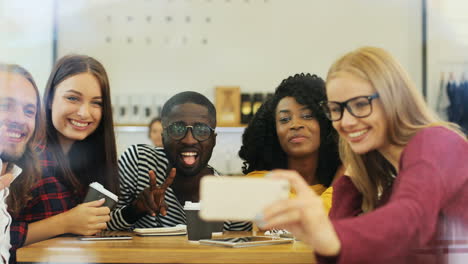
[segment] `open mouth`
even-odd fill
[[[27,133],[19,131],[7,130],[3,135],[8,141],[13,142],[21,142],[25,137],[26,139]]]
[[[352,142],[358,142],[362,140],[367,134],[369,131],[369,129],[362,129],[364,130],[357,131],[350,133],[348,133],[349,140]]]
[[[91,123],[89,122],[84,122],[71,119],[69,121],[72,126],[77,129],[80,130],[86,129]]]
[[[198,153],[196,152],[181,152],[180,155],[182,161],[185,166],[193,166],[196,162],[198,157]]]

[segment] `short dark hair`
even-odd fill
[[[177,94],[171,97],[164,105],[161,112],[162,123],[164,124],[167,122],[167,118],[170,112],[174,106],[183,104],[188,103],[192,103],[200,105],[206,107],[208,111],[210,121],[216,126],[216,110],[212,102],[207,98],[203,95],[197,92],[191,91],[186,91]]]
[[[293,97],[299,104],[307,106],[313,113],[319,124],[320,128],[320,143],[317,173],[318,182],[329,187],[336,172],[341,163],[338,152],[337,133],[333,128],[331,123],[326,117],[320,107],[319,103],[326,98],[324,81],[319,77],[315,75],[301,73],[289,77],[281,82],[275,91],[274,96],[267,100],[258,110],[245,130],[242,139],[242,145],[238,156],[244,160],[242,169],[244,174],[259,170],[269,170],[281,168],[287,169],[287,155],[281,147],[276,132],[275,111],[279,101],[285,97]]]

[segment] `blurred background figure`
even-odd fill
[[[161,118],[157,117],[152,119],[148,126],[148,136],[154,146],[159,147],[163,147],[162,138],[162,133],[163,129],[161,121]]]

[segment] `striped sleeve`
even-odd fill
[[[226,221],[224,224],[224,230],[229,231],[251,231],[252,229],[252,222],[236,222]]]
[[[111,230],[127,230],[131,229],[132,223],[127,222],[122,215],[122,211],[129,205],[130,205],[137,196],[136,189],[138,185],[138,145],[132,145],[122,154],[118,162],[119,169],[120,185],[120,192],[118,202],[116,207],[111,213],[111,219],[108,223],[108,228]]]
[[[130,230],[136,228],[151,228],[165,226],[174,226],[181,222],[175,219],[180,212],[170,212],[177,207],[172,199],[168,199],[168,196],[173,195],[170,187],[166,192],[166,202],[169,208],[168,216],[164,218],[161,215],[153,216],[147,214],[137,215],[135,211],[131,206],[141,192],[150,185],[149,175],[149,171],[152,170],[156,173],[157,184],[162,184],[167,176],[168,161],[163,149],[143,144],[138,144],[130,147],[123,153],[119,160],[120,191],[119,200],[116,207],[111,213],[111,219],[107,226],[111,230]]]

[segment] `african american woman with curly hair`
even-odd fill
[[[274,96],[267,100],[259,109],[250,122],[243,135],[241,148],[238,155],[244,160],[243,173],[252,177],[262,177],[269,171],[275,169],[289,169],[296,170],[306,181],[315,192],[322,196],[326,208],[330,210],[332,191],[331,184],[334,179],[344,173],[339,156],[338,150],[337,135],[331,124],[322,111],[319,103],[326,99],[324,82],[319,76],[301,73],[290,77],[282,81],[275,91]]]

